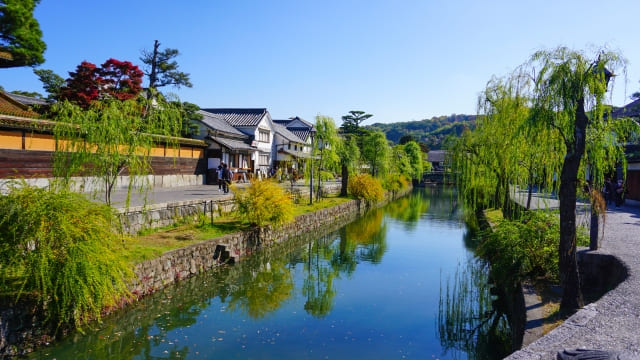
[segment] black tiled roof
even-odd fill
[[[432,162],[443,162],[445,161],[446,151],[444,150],[431,150],[430,152],[429,150],[427,157],[427,161]]]
[[[5,92],[6,96],[7,95],[16,101],[24,105],[30,106],[35,105],[43,106],[47,106],[51,105],[50,103],[43,99],[27,96],[15,94],[13,93]]]
[[[236,129],[227,122],[222,118],[212,113],[205,111],[200,110],[198,113],[204,116],[201,121],[208,127],[213,130],[235,137],[248,138],[248,136]]]
[[[278,152],[292,156],[296,158],[309,158],[312,156],[308,153],[307,153],[300,151],[296,151],[285,149],[279,149]]]
[[[297,116],[296,116],[289,119],[291,121],[297,120],[303,123],[309,127],[313,127],[313,124]]]
[[[611,112],[611,118],[628,117],[640,117],[640,99],[638,99],[620,108],[617,108]]]
[[[310,133],[310,128],[290,128],[286,129],[288,130],[299,138],[303,140],[305,143],[308,138]]]
[[[251,146],[243,141],[228,138],[213,136],[208,136],[208,138],[229,149],[235,151],[239,151],[243,150],[248,151],[252,151],[257,148]]]
[[[219,118],[224,120],[234,127],[248,127],[257,126],[263,117],[268,113],[266,108],[206,108],[201,110],[208,112]]]
[[[291,142],[304,143],[305,141],[290,131],[284,126],[274,121],[274,125],[275,131],[287,140]]]

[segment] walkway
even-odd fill
[[[640,202],[628,201],[623,207],[609,209],[606,214],[606,220],[601,247],[596,253],[613,255],[627,266],[629,274],[628,278],[617,287],[604,295],[597,301],[586,306],[548,334],[507,358],[510,359],[555,359],[558,352],[566,349],[571,350],[579,348],[604,350],[617,352],[620,359],[640,359]],[[548,205],[557,205],[556,200],[546,200]],[[539,206],[544,205],[540,201]]]
[[[130,208],[146,205],[148,206],[179,203],[194,202],[202,202],[212,200],[216,201],[234,198],[231,192],[226,194],[218,190],[218,185],[197,185],[195,186],[185,186],[170,188],[156,188],[141,194],[135,190],[131,192]],[[124,208],[127,194],[127,189],[118,189],[112,193],[112,205],[116,208]],[[309,190],[309,185],[304,183],[304,179],[294,183],[294,189],[298,190],[301,194],[308,194]],[[339,191],[340,182],[332,181],[327,182],[323,182],[325,189],[331,192],[337,187]],[[288,190],[292,187],[289,182],[284,182],[280,184],[284,189]],[[250,183],[235,183],[240,188],[248,186]]]

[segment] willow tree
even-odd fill
[[[315,140],[317,144],[313,148],[318,160],[314,162],[318,169],[318,176],[316,196],[316,201],[321,197],[323,175],[322,171],[328,171],[332,172],[337,170],[340,164],[340,160],[337,154],[337,149],[341,148],[341,139],[338,135],[337,128],[333,119],[329,117],[318,115],[314,126],[316,130]]]
[[[416,141],[409,141],[403,145],[404,147],[403,149],[408,158],[411,165],[411,173],[409,174],[411,178],[418,181],[422,178],[423,172],[423,154],[419,145]]]
[[[150,187],[149,179],[147,175],[151,174],[151,154],[153,146],[164,146],[177,147],[177,141],[181,128],[181,110],[170,103],[163,102],[154,104],[144,98],[140,98],[123,101],[113,100],[93,101],[86,110],[67,101],[59,102],[53,106],[52,113],[57,122],[53,132],[58,142],[54,158],[54,175],[62,180],[62,184],[70,185],[74,177],[82,176],[84,181],[94,189],[94,195],[103,191],[105,203],[111,205],[111,195],[120,177],[125,174],[129,177],[126,203],[128,207],[131,193],[135,186],[142,190]]]
[[[559,266],[563,293],[560,308],[565,313],[573,312],[583,305],[576,255],[576,203],[578,191],[588,166],[593,185],[599,188],[604,181],[605,174],[613,169],[617,160],[625,164],[622,147],[626,135],[631,128],[631,123],[627,120],[615,120],[605,114],[611,110],[605,103],[608,81],[616,70],[625,68],[625,62],[618,53],[602,51],[593,58],[589,58],[582,52],[569,49],[564,47],[536,52],[526,66],[535,80],[535,87],[533,91],[533,125],[555,130],[562,137],[564,147],[561,151],[563,155],[559,186],[560,218]]]
[[[505,79],[493,78],[478,99],[478,115],[476,129],[472,131],[465,131],[452,148],[452,163],[458,174],[458,182],[463,198],[470,203],[472,207],[491,207],[504,209],[506,215],[510,214],[510,204],[511,186],[519,183],[523,172],[521,161],[525,147],[534,145],[528,142],[522,129],[529,115],[528,108],[529,103],[527,97],[523,95],[524,85],[517,77],[512,76]]]
[[[341,142],[341,146],[337,149],[337,153],[340,159],[341,165],[341,189],[340,196],[347,196],[348,188],[349,174],[357,170],[358,161],[360,158],[360,150],[357,144],[357,142],[354,136],[346,133]]]
[[[391,149],[384,133],[380,131],[373,131],[367,134],[363,140],[362,151],[362,156],[364,161],[369,167],[372,176],[377,177],[383,174],[385,174],[389,167],[390,156],[391,154]]]

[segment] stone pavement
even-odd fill
[[[613,207],[607,210],[601,247],[596,253],[613,255],[625,265],[628,271],[628,278],[596,301],[584,307],[551,332],[524,348],[508,357],[508,359],[555,359],[558,352],[566,349],[571,350],[579,348],[604,350],[617,352],[620,359],[640,359],[640,202],[628,200],[620,209]],[[554,199],[545,199],[547,205],[556,204]],[[544,203],[538,203],[540,207]]]
[[[190,202],[202,202],[212,200],[216,201],[234,198],[231,191],[227,194],[218,190],[218,185],[198,185],[194,186],[183,186],[171,188],[156,188],[152,189],[146,193],[140,193],[136,189],[132,190],[129,208],[139,207],[145,205],[155,205]],[[112,206],[116,208],[124,208],[126,204],[127,189],[118,189],[112,193]],[[308,194],[309,189],[309,185],[304,183],[304,179],[294,183],[294,189],[302,194]],[[332,192],[337,186],[339,190],[340,183],[336,181],[323,182],[324,188]],[[291,187],[290,182],[282,182],[281,186],[288,191]],[[241,188],[249,185],[249,183],[235,182],[233,183]]]

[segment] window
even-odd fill
[[[259,136],[258,140],[262,142],[270,142],[269,138],[270,132],[267,130],[259,129]]]
[[[259,157],[259,164],[262,165],[269,165],[269,156],[267,155],[260,154]]]

